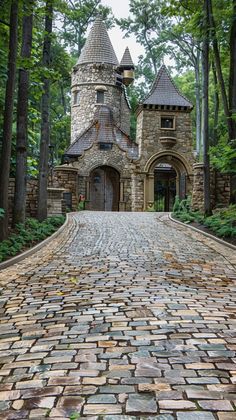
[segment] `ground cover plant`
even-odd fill
[[[31,247],[37,243],[43,240],[52,234],[63,224],[65,220],[65,216],[57,216],[55,217],[50,217],[42,222],[32,218],[27,219],[25,224],[17,224],[14,230],[8,238],[0,243],[0,262],[5,260],[16,255],[26,249]]]
[[[193,211],[191,208],[191,199],[189,196],[187,199],[180,201],[178,197],[176,200],[173,209],[173,213],[174,217],[181,221],[185,223],[197,223],[204,226],[212,231],[216,235],[223,238],[232,238],[236,239],[236,205],[231,205],[227,208],[219,209],[215,209],[213,215],[206,217],[198,211]]]

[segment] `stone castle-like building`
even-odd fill
[[[72,121],[71,144],[65,153],[63,165],[54,169],[54,185],[67,191],[67,205],[76,211],[80,197],[85,198],[85,208],[90,210],[139,211],[152,210],[171,211],[176,194],[182,199],[193,190],[193,176],[194,158],[192,142],[192,130],[190,113],[193,107],[190,101],[181,94],[172,80],[165,66],[161,67],[149,94],[137,110],[137,132],[136,143],[130,139],[130,107],[125,88],[134,80],[134,67],[128,47],[120,63],[118,61],[104,24],[98,17],[93,26],[77,63],[72,72],[72,107],[71,111]],[[199,179],[199,168],[197,174]]]

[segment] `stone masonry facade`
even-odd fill
[[[99,17],[92,28],[77,63],[72,70],[71,135],[71,143],[64,155],[64,163],[54,169],[53,176],[48,191],[48,209],[50,215],[60,214],[66,208],[76,211],[81,201],[85,202],[83,208],[90,210],[123,211],[171,211],[176,194],[182,199],[191,194],[193,198],[193,208],[203,210],[203,166],[195,162],[193,146],[191,119],[192,104],[176,87],[165,66],[161,67],[148,95],[137,108],[137,129],[135,142],[129,137],[131,108],[127,96],[126,88],[134,79],[134,66],[128,47],[119,63],[103,22]],[[212,206],[227,206],[230,199],[229,177],[212,171],[211,180]],[[30,181],[28,186],[27,213],[36,216],[37,188],[37,181]],[[11,182],[10,191],[10,207],[11,209],[14,186]]]
[[[104,102],[112,109],[115,123],[125,132],[129,135],[130,129],[130,110],[124,96],[123,88],[116,86],[116,73],[114,67],[108,64],[97,64],[85,64],[75,66],[72,73],[72,106],[71,113],[72,121],[71,130],[72,134],[71,139],[71,143],[75,140],[77,136],[87,129],[92,122],[96,110],[99,105],[96,101],[96,95],[99,90],[104,92]],[[73,104],[73,98],[75,98],[75,94],[78,94],[78,104]]]

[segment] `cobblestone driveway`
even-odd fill
[[[46,247],[34,255],[0,273],[2,292],[0,299],[1,307],[1,331],[0,350],[1,362],[0,419],[80,419],[129,420],[133,419],[180,420],[227,420],[236,419],[236,344],[235,321],[236,315],[235,272],[230,262],[236,263],[234,252],[170,221],[165,215],[150,213],[98,213],[86,212],[72,215],[64,232]]]

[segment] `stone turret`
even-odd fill
[[[193,107],[192,103],[178,90],[170,76],[164,64],[159,71],[150,92],[143,103],[139,108],[137,126],[137,142],[139,145],[139,152],[143,160],[147,161],[153,152],[174,151],[186,157],[187,161],[193,163],[192,142],[192,128],[190,114]]]
[[[119,68],[122,74],[123,81],[123,85],[128,86],[133,82],[134,78],[134,66],[128,46],[125,50],[124,54],[120,63],[120,64]]]
[[[72,108],[71,112],[72,122],[72,129],[71,142],[74,142],[83,131],[87,129],[93,123],[95,114],[98,107],[105,104],[111,108],[114,118],[115,124],[128,134],[130,126],[130,111],[128,102],[125,93],[125,89],[119,69],[119,63],[107,32],[105,25],[101,19],[97,18],[88,37],[77,63],[72,72]]]

